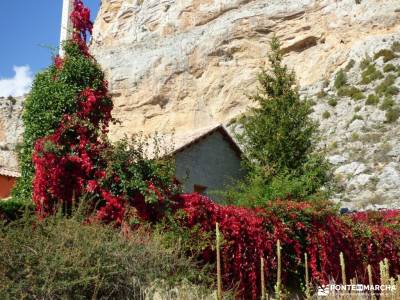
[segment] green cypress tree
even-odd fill
[[[308,198],[318,192],[322,186],[328,183],[329,164],[316,151],[318,124],[311,119],[310,114],[312,110],[310,102],[306,100],[302,101],[296,86],[296,80],[294,72],[288,70],[287,66],[282,63],[283,56],[278,38],[274,37],[270,43],[271,51],[269,56],[270,70],[262,70],[258,77],[259,87],[257,92],[249,98],[258,105],[250,111],[249,115],[242,118],[240,122],[243,127],[243,131],[238,137],[244,147],[245,157],[244,161],[249,173],[245,181],[239,185],[239,193],[235,192],[229,196],[238,198],[238,204],[258,205],[268,200],[279,198]]]

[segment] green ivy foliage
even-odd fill
[[[174,165],[174,160],[167,155],[170,151],[164,147],[165,142],[162,136],[155,136],[151,139],[149,136],[135,135],[129,139],[125,137],[112,145],[109,148],[104,154],[108,164],[106,172],[114,177],[107,176],[105,180],[105,184],[114,195],[127,196],[128,199],[133,199],[139,193],[146,197],[146,202],[150,204],[158,203],[158,199],[149,189],[148,183],[151,182],[159,189],[160,193],[164,193],[164,204],[167,208],[170,197],[180,192],[180,186],[174,183],[175,170]],[[119,176],[116,182],[114,176]],[[155,150],[150,154],[150,149]]]
[[[59,124],[63,115],[73,113],[76,109],[78,93],[88,87],[96,88],[101,86],[104,79],[104,75],[99,65],[92,59],[87,59],[74,42],[70,41],[64,44],[65,56],[62,69],[58,70],[54,64],[36,75],[31,91],[26,100],[23,115],[23,119],[25,130],[22,143],[19,147],[19,159],[21,171],[21,177],[18,181],[16,187],[13,192],[13,197],[22,200],[30,201],[32,197],[32,183],[34,172],[32,161],[32,155],[35,143],[39,139],[47,135],[52,134]]]

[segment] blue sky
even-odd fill
[[[0,34],[1,38],[0,47],[0,96],[5,96],[9,94],[18,95],[24,93],[29,87],[31,78],[35,73],[49,65],[51,61],[52,52],[51,48],[57,48],[59,41],[62,7],[62,0],[0,0]],[[93,21],[95,18],[100,4],[100,0],[85,0],[84,3],[91,8]]]

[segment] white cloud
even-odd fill
[[[33,77],[32,79],[32,74],[31,70],[29,66],[14,66],[13,68],[15,73],[14,77],[10,78],[0,78],[0,97],[6,97],[10,95],[16,97],[21,96],[25,94],[30,90],[32,83]]]

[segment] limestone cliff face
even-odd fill
[[[387,120],[400,112],[400,94],[393,93],[388,101],[384,95],[378,95],[378,102],[365,100],[390,75],[391,86],[400,87],[400,61],[398,57],[386,63],[381,57],[370,61],[382,75],[368,83],[362,82],[363,68],[361,62],[367,54],[372,58],[380,49],[390,49],[395,41],[400,41],[400,0],[142,0],[103,0],[94,28],[94,37],[91,50],[106,72],[114,98],[115,107],[114,115],[123,122],[111,129],[111,137],[116,140],[123,135],[140,131],[169,133],[173,131],[182,141],[197,130],[218,123],[227,123],[252,105],[246,96],[256,89],[256,77],[260,67],[265,66],[268,55],[268,42],[275,33],[282,41],[285,54],[285,63],[296,72],[302,95],[313,98],[316,103],[313,116],[320,122],[323,136],[321,147],[327,150],[329,159],[335,167],[335,175],[342,189],[335,197],[344,206],[359,208],[400,206],[400,120]],[[333,83],[337,71],[347,65],[348,84],[360,90],[362,95],[355,96],[339,94]],[[385,66],[393,63],[394,68]]]
[[[10,171],[17,171],[18,167],[17,160],[15,152],[15,148],[18,143],[21,139],[23,131],[22,113],[24,97],[12,98],[6,98],[0,97],[0,168],[4,168]]]
[[[267,60],[269,39],[275,34],[282,40],[286,54],[286,63],[296,71],[300,85],[308,91],[316,89],[352,56],[361,56],[366,51],[373,51],[381,46],[382,40],[400,32],[400,2],[396,0],[181,0],[103,0],[94,28],[94,39],[91,50],[107,73],[114,96],[115,108],[114,115],[123,122],[111,131],[112,138],[118,138],[125,134],[139,131],[152,132],[169,132],[175,129],[176,135],[184,135],[212,123],[225,122],[245,111],[250,104],[246,94],[254,90],[256,74]]]
[[[321,123],[322,140],[321,147],[327,150],[329,159],[335,167],[335,175],[343,189],[335,196],[344,206],[363,208],[373,205],[400,206],[400,120],[395,117],[400,114],[400,95],[395,88],[400,86],[400,43],[393,59],[385,62],[381,56],[369,61],[382,75],[367,83],[363,82],[362,73],[366,71],[361,63],[366,55],[373,57],[379,50],[392,48],[394,41],[400,41],[400,0],[103,0],[95,24],[91,51],[106,72],[115,103],[114,116],[122,122],[111,129],[110,136],[114,141],[125,135],[141,131],[152,134],[156,131],[167,134],[174,131],[176,139],[181,142],[189,139],[195,133],[219,123],[228,123],[252,105],[246,96],[256,89],[256,77],[260,67],[265,66],[268,54],[268,43],[274,33],[281,39],[285,53],[285,63],[297,73],[301,94],[315,100],[313,117]],[[0,99],[0,164],[16,168],[16,162],[12,152],[23,130],[21,121],[22,99],[10,104],[7,99]],[[358,89],[362,95],[341,94],[333,85],[336,72],[347,66],[348,85]],[[391,96],[377,95],[378,99],[366,100],[367,95],[378,94],[377,89],[385,80],[390,81]]]

